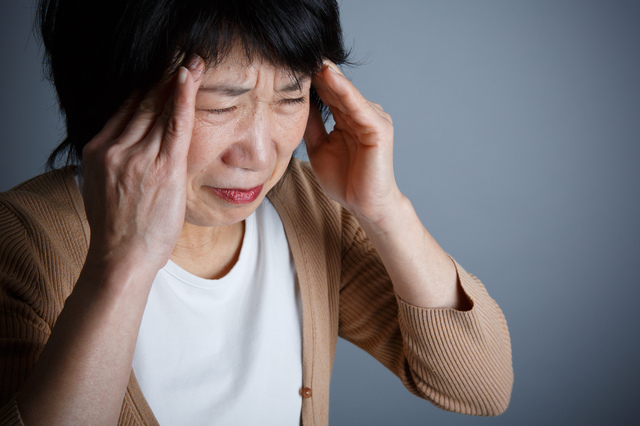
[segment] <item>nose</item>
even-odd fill
[[[236,141],[232,143],[222,156],[222,161],[229,166],[250,171],[260,171],[268,167],[273,153],[273,143],[271,139],[271,125],[266,108],[255,108],[253,111],[249,112],[238,120],[235,133],[236,137]]]

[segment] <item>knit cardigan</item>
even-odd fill
[[[473,306],[469,311],[421,308],[405,302],[396,295],[380,258],[355,219],[343,208],[323,194],[308,164],[294,160],[285,175],[268,196],[281,217],[297,270],[303,311],[302,396],[302,424],[307,425],[328,425],[330,379],[337,338],[342,337],[368,352],[398,377],[409,391],[446,410],[475,415],[497,415],[505,410],[509,402],[513,379],[510,339],[504,316],[478,279],[456,264],[459,282]],[[38,176],[0,195],[0,424],[22,425],[15,395],[34,366],[79,275],[87,253],[90,233],[81,195],[75,181],[72,168],[68,167]],[[157,422],[132,372],[123,401],[118,425],[151,425]]]

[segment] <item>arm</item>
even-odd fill
[[[381,107],[366,100],[332,64],[328,64],[314,79],[316,89],[333,114],[336,124],[332,132],[327,133],[317,110],[311,110],[305,139],[311,164],[323,189],[355,217],[360,226],[343,258],[343,287],[341,291],[341,335],[371,353],[399,376],[411,391],[430,400],[442,408],[473,414],[498,414],[506,409],[511,389],[512,375],[509,337],[502,313],[477,280],[459,268],[441,248],[421,223],[408,199],[401,194],[395,182],[392,157],[393,129],[391,120]]]
[[[157,272],[167,261],[183,225],[185,208],[186,159],[193,126],[194,101],[204,64],[197,60],[190,71],[184,68],[168,82],[150,91],[140,102],[132,98],[110,119],[103,129],[85,148],[83,161],[85,165],[84,200],[92,235],[85,264],[72,293],[67,299],[43,350],[27,380],[18,393],[17,406],[25,424],[112,424],[117,421],[131,369],[131,364],[140,323],[150,288]]]
[[[368,352],[396,375],[409,391],[443,409],[473,415],[496,415],[502,413],[508,406],[513,378],[510,341],[506,322],[497,304],[492,300],[479,280],[454,263],[459,282],[473,307],[469,311],[463,311],[447,308],[423,308],[408,303],[397,295],[379,255],[366,235],[352,217],[345,215],[344,223],[355,231],[346,233],[354,236],[344,241],[340,298],[340,336]]]

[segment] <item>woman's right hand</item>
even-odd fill
[[[84,150],[85,177],[83,190],[85,205],[92,235],[87,259],[72,292],[66,300],[39,359],[17,395],[18,408],[25,424],[116,424],[129,380],[136,342],[148,295],[157,272],[167,261],[182,229],[185,211],[186,165],[195,113],[195,98],[204,68],[203,60],[198,58],[189,69],[183,67],[168,81],[151,90],[141,101],[132,98],[125,103]]]
[[[85,207],[91,230],[91,240],[88,261],[108,265],[125,262],[148,267],[155,272],[166,264],[183,226],[186,200],[186,164],[194,121],[195,99],[205,65],[200,57],[194,56],[186,67],[181,67],[176,76],[150,90],[141,100],[134,95],[111,117],[102,130],[84,147],[83,160],[85,173],[83,191]]]

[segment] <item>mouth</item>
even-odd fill
[[[259,196],[262,191],[263,185],[258,186],[253,188],[247,189],[240,189],[218,188],[209,187],[213,193],[225,201],[232,204],[240,205],[249,204],[255,201]]]

